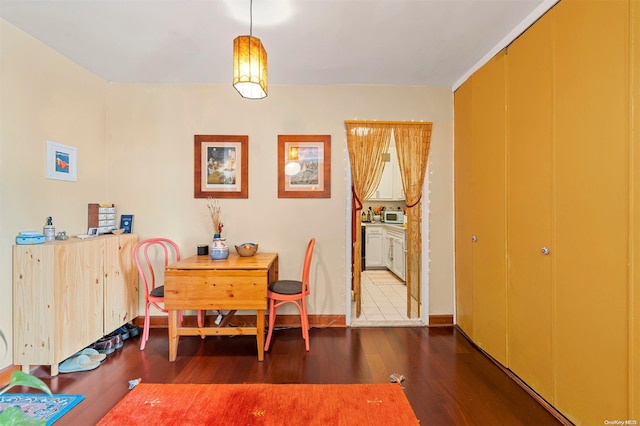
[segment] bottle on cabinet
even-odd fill
[[[47,222],[43,229],[45,238],[45,241],[53,241],[55,238],[55,228],[52,221],[52,217],[47,217]]]

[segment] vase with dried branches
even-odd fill
[[[222,211],[218,201],[212,198],[208,198],[207,204],[214,233],[213,241],[211,244],[209,252],[211,259],[216,260],[223,260],[228,258],[229,254],[229,249],[225,239],[221,238],[221,234],[223,226],[222,220]]]
[[[222,218],[222,210],[219,204],[219,201],[210,197],[209,197],[207,201],[207,205],[211,221],[213,227],[213,231],[214,235],[220,236],[222,232],[223,227]]]

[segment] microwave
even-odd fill
[[[383,213],[383,221],[386,223],[403,224],[404,222],[404,215],[402,211],[398,210],[385,210]]]

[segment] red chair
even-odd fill
[[[169,264],[174,263],[180,260],[180,250],[176,243],[166,238],[152,238],[141,241],[137,244],[134,250],[134,257],[136,266],[138,270],[140,279],[144,286],[145,304],[145,317],[143,331],[141,338],[140,350],[144,350],[147,341],[149,337],[150,319],[150,309],[152,306],[164,313],[169,312],[163,307],[159,305],[164,302],[164,285],[158,285],[157,277],[162,276],[165,268]],[[200,312],[197,312],[198,326],[202,327],[203,319]],[[182,311],[179,314],[179,321],[182,322]]]
[[[279,280],[269,284],[267,295],[269,307],[269,319],[268,332],[264,350],[268,352],[275,323],[276,311],[277,308],[287,303],[292,303],[296,305],[300,313],[302,333],[305,343],[306,350],[309,351],[309,323],[306,302],[306,298],[310,293],[309,274],[315,242],[315,238],[312,238],[308,244],[304,261],[301,281],[295,280]]]

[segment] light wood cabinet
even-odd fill
[[[136,318],[138,314],[138,300],[139,294],[138,275],[133,256],[134,249],[138,241],[137,236],[132,234],[124,234],[117,238],[105,238],[104,289],[104,332],[108,333],[118,328],[123,324]]]
[[[36,245],[14,245],[13,250],[13,282],[14,364],[22,366],[23,371],[29,371],[30,365],[50,365],[52,377],[57,375],[60,362],[137,316],[138,285],[136,269],[132,258],[137,236],[133,234],[99,236],[83,240],[74,238],[66,241],[54,241]]]

